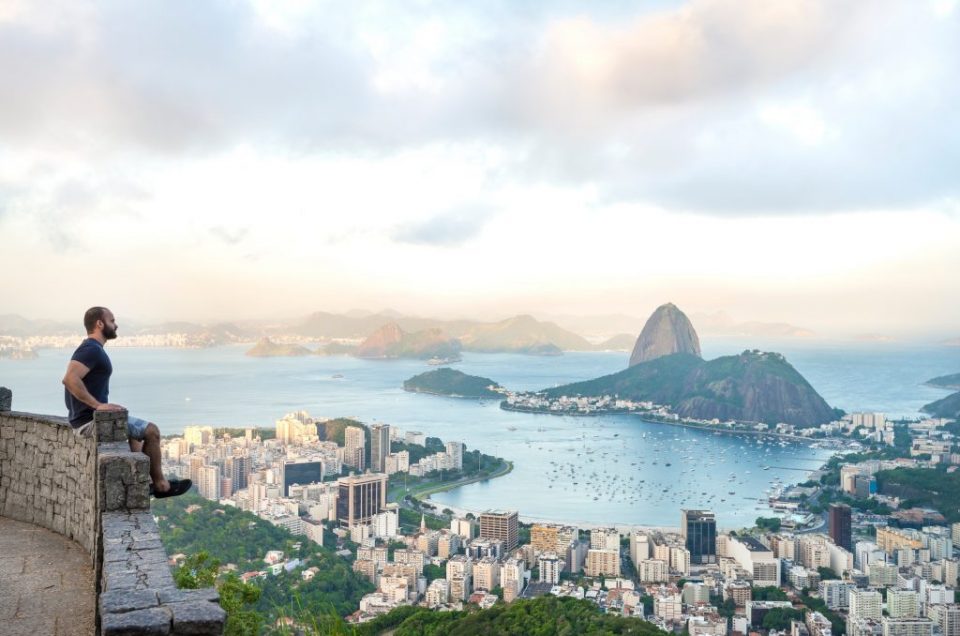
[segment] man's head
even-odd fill
[[[117,325],[113,313],[107,308],[98,306],[88,309],[84,316],[84,325],[88,335],[93,335],[100,334],[106,340],[115,339],[117,336]]]

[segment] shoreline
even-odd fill
[[[532,408],[525,408],[507,404],[505,400],[500,403],[500,408],[505,411],[537,415],[580,417],[596,417],[610,415],[629,415],[638,417],[647,423],[670,425],[722,434],[737,435],[768,436],[788,440],[816,443],[840,444],[848,440],[844,438],[829,437],[823,438],[817,438],[781,433],[773,431],[762,431],[724,427],[717,425],[698,424],[676,420],[666,419],[661,419],[649,413],[623,410],[581,412],[569,411],[554,411]]]
[[[507,475],[513,471],[514,465],[512,461],[507,460],[503,460],[501,468],[497,471],[489,475],[471,477],[466,479],[445,483],[437,484],[420,489],[415,489],[402,493],[404,497],[408,495],[419,498],[423,501],[427,501],[434,505],[440,506],[440,503],[430,501],[430,496],[442,492],[446,492],[467,485],[495,479]]]

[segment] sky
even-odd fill
[[[272,318],[362,308],[451,317],[622,313],[641,316],[670,300],[689,313],[723,311],[738,319],[788,322],[828,334],[873,333],[960,337],[960,8],[951,0],[711,0],[627,2],[306,2],[301,0],[96,2],[0,0],[0,271],[4,272],[0,311],[35,318],[72,319],[95,303],[135,320]]]

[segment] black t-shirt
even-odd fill
[[[90,338],[84,340],[74,353],[71,359],[79,362],[90,370],[82,381],[90,394],[101,403],[108,403],[109,381],[112,370],[112,364],[101,343],[94,339]],[[74,397],[69,391],[65,389],[65,401],[69,414],[69,421],[72,427],[77,427],[92,420],[94,409]]]

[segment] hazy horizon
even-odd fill
[[[313,312],[390,307],[406,314],[492,320],[526,312],[542,318],[623,314],[643,320],[661,303],[673,302],[688,314],[726,312],[733,320],[788,323],[830,338],[875,334],[932,341],[960,337],[960,87],[960,8],[955,0],[784,0],[659,0],[647,3],[425,3],[215,2],[199,5],[62,2],[40,5],[16,0],[0,3],[0,79],[8,89],[0,105],[0,267],[5,275],[0,313],[71,322],[92,304],[109,305],[122,323],[296,318]]]

